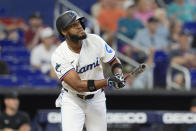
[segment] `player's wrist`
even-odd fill
[[[87,83],[87,87],[90,92],[96,91],[98,89],[96,89],[94,80],[88,80]]]
[[[122,74],[122,64],[118,63],[114,63],[116,64],[112,65],[112,70],[111,68],[112,72],[113,75],[118,74]]]

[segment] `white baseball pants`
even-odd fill
[[[100,91],[96,93],[92,99],[87,100],[83,100],[80,98],[75,95],[77,94],[73,94],[69,92],[64,91],[62,95],[61,93],[61,109],[62,131],[82,131],[83,129],[84,123],[87,130],[88,131],[107,131],[106,112],[105,94],[103,90],[102,92],[100,89]]]

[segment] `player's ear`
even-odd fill
[[[67,31],[63,30],[61,32],[65,37],[67,35]]]

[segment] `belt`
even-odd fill
[[[91,99],[94,97],[94,94],[87,95],[83,95],[77,94],[78,97],[84,100]]]
[[[76,94],[78,97],[84,100],[91,99],[94,97],[94,94],[86,95]],[[63,88],[67,93],[68,91],[68,90],[64,88]]]

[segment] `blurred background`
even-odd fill
[[[0,130],[5,131],[61,131],[60,116],[59,109],[55,107],[55,100],[60,92],[61,86],[51,68],[50,61],[51,54],[55,49],[63,40],[57,33],[55,27],[55,19],[63,12],[70,9],[77,11],[80,15],[86,17],[86,32],[99,34],[116,52],[117,57],[122,61],[124,74],[129,72],[141,63],[145,63],[149,66],[145,72],[138,76],[129,78],[125,88],[118,90],[111,88],[107,88],[106,91],[108,114],[108,131],[196,131],[196,89],[196,0],[27,0],[1,0],[0,3]],[[108,65],[103,65],[106,78],[111,73]],[[3,124],[10,124],[10,129],[4,129]]]

